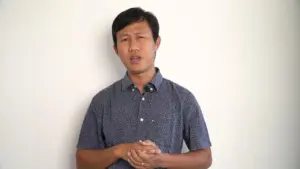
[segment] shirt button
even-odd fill
[[[134,88],[132,90],[134,93]]]
[[[143,102],[145,99],[143,96],[142,98]]]
[[[153,91],[153,88],[150,88],[150,91]]]
[[[143,122],[145,120],[142,118],[140,118],[140,121]]]

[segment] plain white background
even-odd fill
[[[122,77],[126,71],[112,49],[111,25],[114,18],[118,13],[130,7],[139,6],[151,11],[158,17],[161,28],[162,43],[158,53],[156,64],[161,70],[164,76],[186,87],[196,95],[207,122],[212,142],[213,162],[212,169],[299,169],[299,140],[300,136],[299,119],[300,46],[300,2],[296,0],[262,0],[168,1],[154,0],[150,1],[91,0],[0,0],[0,169],[75,169],[75,149],[79,131],[85,111],[92,97],[100,90]]]

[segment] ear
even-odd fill
[[[117,56],[118,54],[118,50],[116,45],[113,45],[113,48],[116,54]]]
[[[155,46],[155,51],[157,51],[160,45],[161,41],[161,37],[159,36],[156,41]]]

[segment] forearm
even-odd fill
[[[175,169],[206,169],[210,167],[212,162],[210,150],[199,150],[201,151],[190,152],[182,154],[162,154],[160,158],[160,166],[164,168]]]
[[[103,169],[107,168],[114,163],[120,158],[117,152],[118,151],[118,147],[117,146],[115,147],[108,148],[101,150],[78,150],[76,154],[77,168],[78,169]]]

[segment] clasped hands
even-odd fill
[[[129,162],[134,168],[139,169],[151,169],[159,167],[159,160],[160,160],[159,156],[161,155],[161,151],[154,143],[149,140],[145,140],[147,141],[141,141],[133,143],[130,143],[126,144],[123,159]]]

